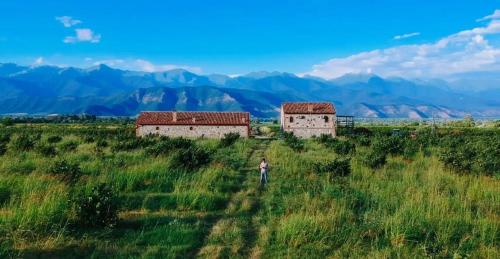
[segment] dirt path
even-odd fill
[[[259,142],[248,158],[246,164],[240,171],[242,182],[240,190],[232,195],[224,213],[221,217],[216,220],[206,238],[203,246],[196,255],[201,258],[240,258],[259,257],[259,251],[255,251],[257,236],[260,229],[259,221],[257,217],[257,213],[260,208],[260,194],[262,190],[259,186],[259,178],[258,165],[266,150],[270,141],[264,140]]]

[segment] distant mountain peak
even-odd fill
[[[255,79],[259,79],[267,77],[280,76],[297,77],[295,74],[283,72],[275,71],[271,72],[267,71],[258,71],[254,72],[251,72],[247,74],[243,75],[243,77],[251,78]]]
[[[87,72],[100,71],[108,71],[117,70],[119,69],[115,69],[105,64],[102,63],[85,69]]]
[[[378,79],[382,79],[381,77],[375,74],[371,73],[348,73],[336,78],[329,80],[329,81],[334,83],[339,84],[362,83],[367,83],[371,80],[375,78]]]

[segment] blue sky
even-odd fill
[[[417,76],[430,73],[421,68],[429,63],[412,64],[415,55],[430,46],[432,54],[439,48],[438,58],[425,52],[426,63],[439,59],[429,67],[449,62],[449,55],[456,55],[456,48],[462,48],[465,55],[488,55],[490,64],[484,64],[484,59],[478,61],[481,67],[452,70],[458,73],[479,71],[498,67],[500,54],[495,51],[500,47],[496,25],[500,20],[500,10],[498,17],[494,16],[495,10],[500,9],[499,1],[317,1],[313,0],[303,1],[188,1],[114,1],[109,0],[63,1],[47,0],[43,1],[1,0],[0,5],[0,62],[15,62],[27,65],[40,64],[87,67],[100,63],[122,68],[150,71],[156,71],[179,67],[202,73],[238,74],[262,70],[307,73],[328,78],[351,72],[372,72],[388,75]],[[461,32],[491,27],[486,33],[473,33],[467,36],[467,42],[451,41],[444,52],[437,43]],[[483,44],[471,54],[468,41]],[[401,60],[397,51],[405,53],[409,56]],[[410,68],[420,73],[409,72]]]

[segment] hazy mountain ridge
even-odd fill
[[[418,118],[433,117],[462,117],[467,114],[492,117],[500,116],[500,88],[493,88],[499,77],[489,74],[486,79],[469,76],[463,80],[456,79],[452,82],[460,82],[460,87],[438,79],[433,80],[394,78],[384,78],[371,74],[348,74],[332,80],[326,80],[309,76],[299,77],[294,74],[262,71],[235,77],[220,75],[199,75],[180,69],[154,73],[127,71],[112,68],[102,65],[86,69],[74,68],[64,68],[49,66],[25,67],[14,64],[0,64],[0,91],[5,94],[0,96],[0,114],[15,113],[43,114],[56,113],[80,113],[84,112],[99,115],[132,116],[143,110],[210,110],[225,111],[229,110],[246,111],[257,117],[272,117],[278,115],[281,101],[334,101],[339,114],[347,114],[364,117],[397,117]],[[484,81],[489,78],[488,88],[477,87],[478,91],[472,91],[464,85]]]

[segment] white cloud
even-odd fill
[[[420,35],[420,32],[411,32],[413,33],[409,33],[400,35],[393,36],[395,37],[392,39],[399,40],[404,39],[417,36]]]
[[[73,19],[72,17],[68,16],[61,16],[59,17],[55,17],[55,19],[63,24],[63,26],[68,28],[81,23],[83,22],[81,20]]]
[[[92,43],[96,43],[100,42],[101,36],[100,34],[95,34],[92,30],[87,28],[82,28],[84,29],[75,29],[75,36],[68,36],[64,38],[63,42],[66,43],[89,42]]]
[[[420,77],[445,77],[453,74],[470,72],[491,71],[500,71],[500,49],[498,45],[500,37],[500,19],[492,18],[490,22],[484,26],[462,31],[443,38],[432,43],[422,44],[402,45],[394,47],[363,52],[342,58],[333,58],[321,64],[314,65],[311,71],[304,74],[326,78],[333,78],[341,76],[347,73],[365,73],[369,72],[385,76]],[[497,11],[489,17],[495,17]],[[494,39],[490,44],[489,38]]]
[[[187,70],[194,73],[200,73],[202,72],[201,68],[197,67],[193,67],[184,65],[166,64],[154,64],[151,62],[147,60],[141,59],[136,59],[134,62],[138,70],[148,72],[158,72],[170,70],[175,69],[182,69]]]
[[[102,60],[96,61],[92,64],[95,66],[102,64],[104,64],[113,67],[117,67],[121,66],[126,62],[122,59],[105,59],[107,60]]]
[[[104,64],[112,67],[121,69],[134,71],[153,72],[159,72],[171,70],[176,69],[183,69],[198,74],[202,73],[202,69],[199,67],[195,67],[186,65],[166,64],[155,64],[150,61],[143,59],[126,59],[128,60],[120,59],[107,59],[103,60],[95,61],[92,65],[97,65]]]
[[[479,22],[482,21],[496,19],[500,19],[500,10],[495,10],[493,14],[486,16],[482,18],[475,20]]]

